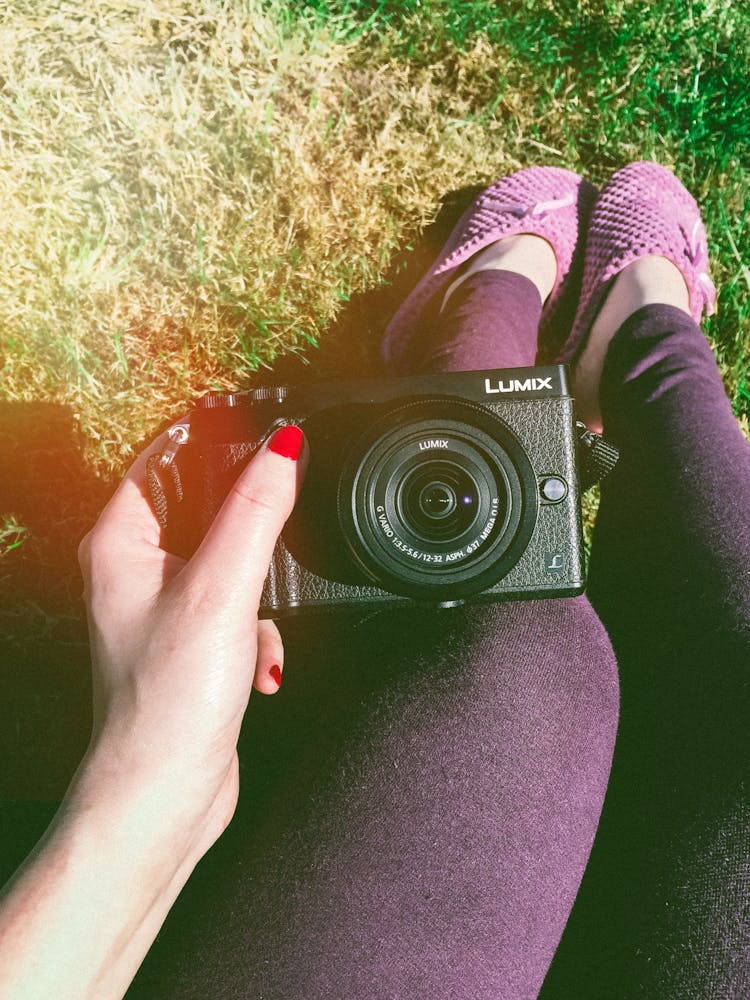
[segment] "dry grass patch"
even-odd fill
[[[107,1],[92,6],[61,2],[55,12],[39,15],[31,4],[18,4],[2,25],[1,137],[0,324],[3,352],[3,394],[10,400],[44,399],[69,405],[77,415],[88,460],[102,472],[119,471],[137,443],[197,391],[246,381],[252,370],[317,341],[345,299],[382,279],[395,249],[430,218],[447,192],[518,166],[519,135],[510,135],[501,116],[489,121],[471,116],[493,89],[492,72],[503,56],[485,46],[437,65],[416,67],[300,27],[288,37],[253,3],[229,9],[212,3],[129,4]]]

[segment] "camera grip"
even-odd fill
[[[257,449],[257,442],[242,441],[197,447],[188,441],[170,461],[164,462],[161,456],[152,456],[147,467],[147,483],[152,505],[162,529],[162,545],[170,552],[187,559],[192,555],[205,535],[234,483]]]

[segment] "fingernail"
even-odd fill
[[[269,673],[270,675],[278,687],[281,687],[282,677],[280,666],[275,664],[270,668]]]
[[[304,439],[303,433],[299,426],[292,424],[288,424],[283,426],[274,432],[268,443],[269,449],[275,453],[287,458],[294,460],[298,459],[301,451]]]

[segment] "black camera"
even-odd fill
[[[463,602],[576,595],[585,588],[578,461],[579,437],[563,365],[257,388],[243,393],[210,394],[199,400],[186,425],[174,429],[168,450],[150,466],[149,481],[154,504],[164,528],[167,549],[188,557],[203,537],[231,486],[260,443],[280,424],[294,422],[304,428],[311,459],[298,503],[276,547],[262,599],[261,616],[272,617],[320,607],[421,603],[450,605]]]

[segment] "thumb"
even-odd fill
[[[186,584],[195,592],[205,594],[211,603],[246,608],[256,612],[276,541],[296,501],[307,464],[307,448],[302,429],[289,423],[277,429],[263,445],[236,481],[202,542],[183,572]]]

